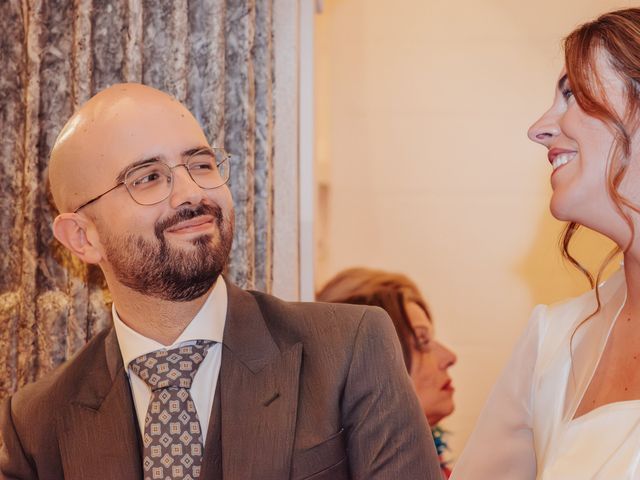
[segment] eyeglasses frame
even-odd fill
[[[185,162],[179,163],[173,166],[170,166],[164,162],[158,160],[158,163],[164,164],[169,170],[171,174],[171,187],[167,195],[162,199],[152,203],[140,203],[134,198],[125,180],[120,181],[117,184],[101,194],[82,204],[72,212],[76,213],[81,209],[93,203],[112,191],[124,185],[127,189],[128,194],[134,202],[140,205],[147,206],[154,205],[163,201],[171,195],[174,183],[173,170],[178,167],[182,166],[185,168],[191,179],[199,188],[206,190],[211,190],[219,188],[228,183],[230,177],[228,175],[226,180],[221,184],[215,187],[201,187],[193,177],[187,163],[189,159]],[[224,152],[224,159],[215,165],[218,166],[230,160],[231,155],[222,148],[211,148],[212,153],[220,152]]]

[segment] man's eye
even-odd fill
[[[156,182],[161,179],[161,174],[157,172],[152,172],[145,175],[136,178],[132,183],[132,187],[144,186],[144,185]]]
[[[212,162],[198,162],[196,163],[192,163],[189,165],[189,169],[193,171],[196,170],[213,170],[214,167]]]

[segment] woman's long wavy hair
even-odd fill
[[[575,222],[568,223],[561,238],[561,246],[564,257],[586,276],[596,294],[597,308],[578,327],[598,313],[601,308],[599,285],[604,271],[618,254],[626,252],[635,238],[635,229],[631,211],[640,213],[640,207],[620,193],[619,188],[628,171],[632,148],[632,138],[639,125],[640,99],[640,8],[630,8],[607,13],[577,28],[564,40],[565,64],[568,80],[577,103],[584,112],[611,126],[615,134],[608,159],[606,185],[609,195],[617,210],[628,226],[631,240],[624,246],[617,245],[607,256],[593,276],[570,252],[571,239],[581,226]],[[596,67],[598,52],[605,53],[610,65],[623,81],[627,107],[623,116],[616,112],[607,97],[606,91]]]
[[[317,301],[377,306],[384,309],[388,313],[392,320],[401,345],[406,368],[410,373],[412,362],[411,355],[416,336],[409,320],[405,305],[410,302],[414,302],[420,306],[429,318],[432,318],[427,305],[414,282],[405,275],[367,268],[350,268],[339,273],[330,280],[316,295]]]

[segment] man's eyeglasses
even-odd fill
[[[218,148],[211,149],[207,148],[201,148],[189,154],[185,161],[171,167],[163,162],[154,159],[134,166],[125,172],[123,180],[108,190],[77,207],[73,213],[77,213],[81,209],[96,201],[108,193],[123,185],[125,186],[132,199],[140,205],[151,205],[161,202],[170,196],[173,188],[173,169],[182,166],[186,168],[191,178],[202,189],[214,189],[226,184],[229,178],[229,162],[230,156],[224,149]]]

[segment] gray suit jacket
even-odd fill
[[[221,441],[206,442],[202,479],[219,479],[207,462],[208,451],[217,449],[224,480],[339,479],[439,479],[441,474],[432,440],[403,363],[402,354],[391,322],[382,309],[344,305],[289,303],[261,293],[244,291],[229,284],[229,299],[219,386],[209,431],[217,431]],[[131,480],[142,478],[138,429],[128,381],[113,328],[100,333],[77,355],[51,375],[22,389],[5,403],[0,423],[3,445],[0,455],[0,470],[6,479]]]

